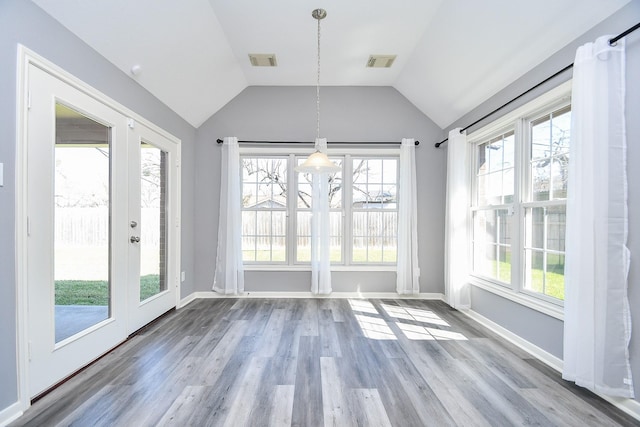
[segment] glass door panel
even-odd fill
[[[147,126],[138,123],[129,129],[129,176],[134,178],[129,181],[129,222],[130,226],[129,263],[129,333],[134,332],[162,314],[176,307],[178,282],[178,266],[175,261],[179,248],[179,215],[177,190],[180,186],[179,181],[179,154],[178,145],[161,133]]]
[[[167,289],[167,187],[167,152],[143,141],[140,145],[141,172],[140,181],[141,228],[140,245],[140,301],[143,301]]]
[[[54,150],[55,169],[54,182],[54,269],[55,294],[55,343],[59,342],[111,317],[110,255],[110,151],[111,129],[60,103],[55,104],[55,124],[56,130]]]

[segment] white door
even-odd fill
[[[176,306],[176,288],[178,268],[175,264],[178,238],[177,217],[178,193],[175,188],[178,182],[177,169],[179,151],[176,144],[157,132],[141,124],[132,122],[129,138],[130,177],[129,182],[130,195],[129,214],[130,240],[131,244],[129,254],[129,311],[130,315],[129,332],[134,332],[159,316]]]
[[[27,160],[27,233],[26,237],[29,369],[28,378],[30,397],[39,394],[124,341],[128,335],[176,305],[178,231],[175,221],[178,203],[177,172],[178,145],[141,124],[136,125],[122,113],[34,65],[28,65],[29,102],[26,128]],[[147,146],[159,148],[146,156]]]

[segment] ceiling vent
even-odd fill
[[[252,66],[256,66],[273,67],[277,66],[276,55],[274,54],[249,54],[249,58]]]
[[[367,67],[372,68],[390,68],[396,59],[397,55],[370,55],[370,56],[367,62]]]

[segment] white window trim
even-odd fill
[[[343,272],[369,272],[373,271],[378,272],[396,272],[396,265],[387,265],[373,264],[369,265],[357,264],[345,265],[331,264],[330,271]],[[245,264],[244,271],[306,271],[310,272],[311,268],[310,265],[295,264],[291,265],[275,264],[271,265],[261,264]]]
[[[293,203],[289,203],[287,210],[288,219],[287,232],[292,233],[287,236],[288,247],[287,252],[288,261],[284,263],[276,263],[262,264],[258,262],[248,262],[244,264],[244,271],[312,271],[309,263],[295,262],[295,241],[289,243],[289,237],[296,234],[294,217],[296,210]],[[328,157],[335,156],[345,156],[345,164],[343,168],[343,183],[353,167],[350,163],[352,157],[400,157],[400,147],[365,146],[346,148],[328,147],[327,153]],[[342,263],[338,264],[331,264],[330,270],[338,272],[343,271],[353,272],[364,271],[381,271],[396,272],[396,264],[350,263],[351,255],[351,235],[352,227],[344,227]],[[245,156],[288,156],[289,164],[294,166],[295,156],[304,156],[315,152],[312,143],[305,147],[293,147],[284,145],[277,147],[271,146],[267,147],[248,144],[240,146],[239,151],[240,157]],[[347,208],[352,195],[345,189],[343,193],[343,222],[348,221],[351,210]],[[289,188],[297,188],[296,174],[293,167],[289,167],[287,176]]]
[[[516,133],[515,148],[515,174],[518,178],[519,184],[514,189],[514,204],[520,219],[524,214],[523,209],[533,204],[538,207],[541,202],[519,202],[522,198],[523,185],[528,184],[526,169],[523,165],[526,160],[526,145],[528,141],[523,140],[525,121],[522,117],[532,118],[546,111],[555,109],[570,102],[571,94],[571,79],[522,106],[518,108],[476,131],[468,135],[468,142],[473,147],[487,138],[500,133],[510,128],[515,128]],[[512,252],[512,269],[519,277],[513,278],[511,284],[470,273],[469,283],[477,287],[512,301],[560,320],[564,320],[564,311],[563,302],[547,296],[529,291],[524,288],[524,271],[521,265],[522,254],[519,253],[523,246],[524,232],[524,224],[518,223],[513,233]],[[475,193],[475,181],[473,168],[475,160],[472,155],[468,165],[472,184],[471,198]],[[473,224],[469,223],[468,243],[472,241]],[[470,260],[473,255],[471,243],[468,247]],[[510,207],[512,205],[496,205],[491,208]],[[474,202],[470,201],[471,210],[475,210]],[[470,222],[474,216],[470,215]],[[517,257],[513,255],[517,250]],[[547,202],[552,205],[554,201]]]

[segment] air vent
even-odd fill
[[[252,66],[256,66],[273,67],[277,66],[276,55],[274,54],[249,54],[249,58]]]
[[[367,62],[367,67],[372,68],[387,68],[391,67],[395,60],[398,55],[370,55],[370,56]]]

